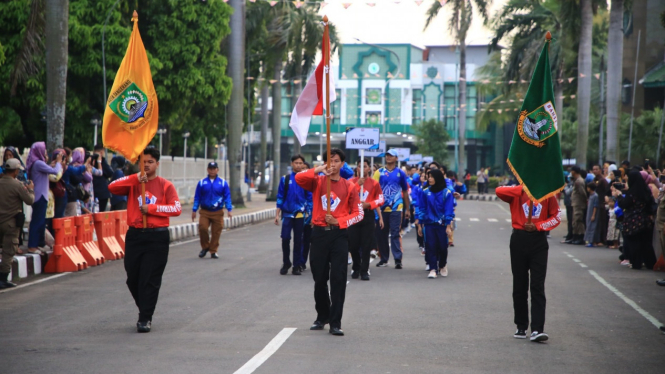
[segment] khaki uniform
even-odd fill
[[[217,253],[218,250],[220,237],[223,230],[224,214],[224,210],[222,209],[213,212],[201,208],[199,211],[200,215],[199,226],[200,243],[202,248],[208,248],[210,253]],[[210,237],[208,231],[210,226],[212,226],[212,231]]]
[[[3,175],[0,179],[0,219],[0,241],[3,247],[2,254],[2,261],[0,264],[0,273],[10,273],[13,258],[18,248],[19,238],[22,227],[18,227],[16,221],[16,215],[22,214],[22,204],[32,205],[34,201],[34,193],[27,190],[21,182],[9,176]]]
[[[571,204],[573,208],[573,235],[585,235],[585,216],[584,211],[587,206],[587,201],[586,184],[580,175],[574,182],[573,189],[571,196]]]

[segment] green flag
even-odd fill
[[[562,190],[565,184],[562,167],[562,160],[558,129],[557,116],[554,105],[554,98],[548,52],[549,42],[545,42],[535,69],[525,98],[521,108],[519,117],[509,153],[507,163],[527,194],[533,201],[538,202],[554,195]]]

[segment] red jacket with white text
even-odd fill
[[[331,180],[331,194],[330,198],[331,206],[331,213],[339,222],[339,227],[344,229],[363,220],[364,214],[359,196],[359,187],[353,183],[341,177],[338,181]],[[313,168],[296,174],[295,179],[297,184],[306,190],[312,192],[313,207],[312,222],[315,226],[323,227],[327,226],[325,219],[327,212],[326,185],[326,176],[320,176],[316,175]]]
[[[161,177],[157,177],[145,183],[146,189],[146,201],[148,205],[147,224],[147,228],[169,227],[169,216],[179,216],[181,213],[181,206],[176,190],[171,182]],[[128,196],[127,207],[127,224],[132,227],[139,228],[143,228],[142,214],[140,208],[142,204],[141,199],[141,184],[138,178],[138,174],[134,174],[116,180],[108,186],[110,192],[115,195],[124,195]]]
[[[502,200],[510,204],[510,208],[512,221],[512,227],[515,229],[524,230],[524,225],[528,219],[530,200],[520,184],[517,186],[496,187],[496,195]],[[559,225],[561,221],[560,216],[560,209],[557,201],[553,196],[539,203],[534,205],[534,210],[532,216],[532,223],[535,224],[538,231],[550,231]]]
[[[360,202],[366,202],[370,204],[369,210],[373,210],[377,208],[382,206],[384,202],[384,198],[382,190],[379,182],[375,180],[371,177],[366,177],[363,186],[363,196],[360,196]],[[359,179],[358,176],[350,179],[352,183],[356,184]]]

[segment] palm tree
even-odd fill
[[[229,0],[230,4],[234,10],[229,23],[231,30],[228,43],[229,47],[228,60],[228,73],[233,82],[233,88],[228,106],[228,132],[227,137],[230,185],[232,202],[235,205],[244,205],[240,184],[244,179],[240,172],[239,166],[242,161],[242,144],[241,140],[244,122],[244,82],[245,50],[245,0]]]
[[[621,77],[623,53],[623,22],[624,0],[611,0],[610,20],[608,37],[607,92],[606,106],[607,120],[606,157],[610,160],[619,161],[619,131],[621,107],[620,97],[621,91]]]
[[[68,34],[69,0],[46,0],[45,7],[45,33],[47,90],[46,94],[47,130],[47,149],[51,151],[63,145],[64,139],[65,114],[68,56]]]
[[[460,55],[459,84],[459,94],[458,128],[459,152],[458,156],[459,164],[458,170],[464,170],[466,166],[465,157],[466,105],[466,100],[467,96],[466,91],[466,39],[467,33],[472,22],[474,8],[481,15],[483,22],[487,22],[488,16],[487,7],[491,4],[491,0],[451,0],[443,5],[438,1],[433,2],[432,6],[428,9],[425,30],[438,14],[441,9],[446,5],[452,10],[448,19],[449,29],[452,33],[459,48]]]
[[[578,67],[577,98],[577,116],[578,126],[577,147],[576,162],[583,167],[587,167],[587,154],[589,131],[589,115],[591,99],[592,56],[592,45],[593,15],[592,0],[579,0],[581,20],[579,38]]]

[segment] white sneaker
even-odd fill
[[[428,275],[429,280],[430,279],[434,279],[437,278],[437,275],[435,270],[431,270]]]
[[[428,265],[426,265],[425,271],[430,271],[430,266]]]
[[[377,257],[377,252],[376,250],[372,250],[370,253],[370,257],[374,259],[375,258]]]
[[[533,331],[530,337],[530,340],[534,342],[542,342],[547,341],[549,337],[548,336],[547,334],[543,332]]]
[[[443,277],[447,277],[448,275],[448,270],[447,265],[445,266],[444,267],[440,269],[440,275]]]
[[[411,226],[407,226],[406,230],[406,234],[407,233],[411,232],[411,228],[412,230]]]
[[[351,256],[349,253],[348,258],[348,263],[349,265],[353,263],[353,261]]]
[[[425,253],[425,249],[424,247],[420,247],[421,255],[423,255],[424,257]]]

